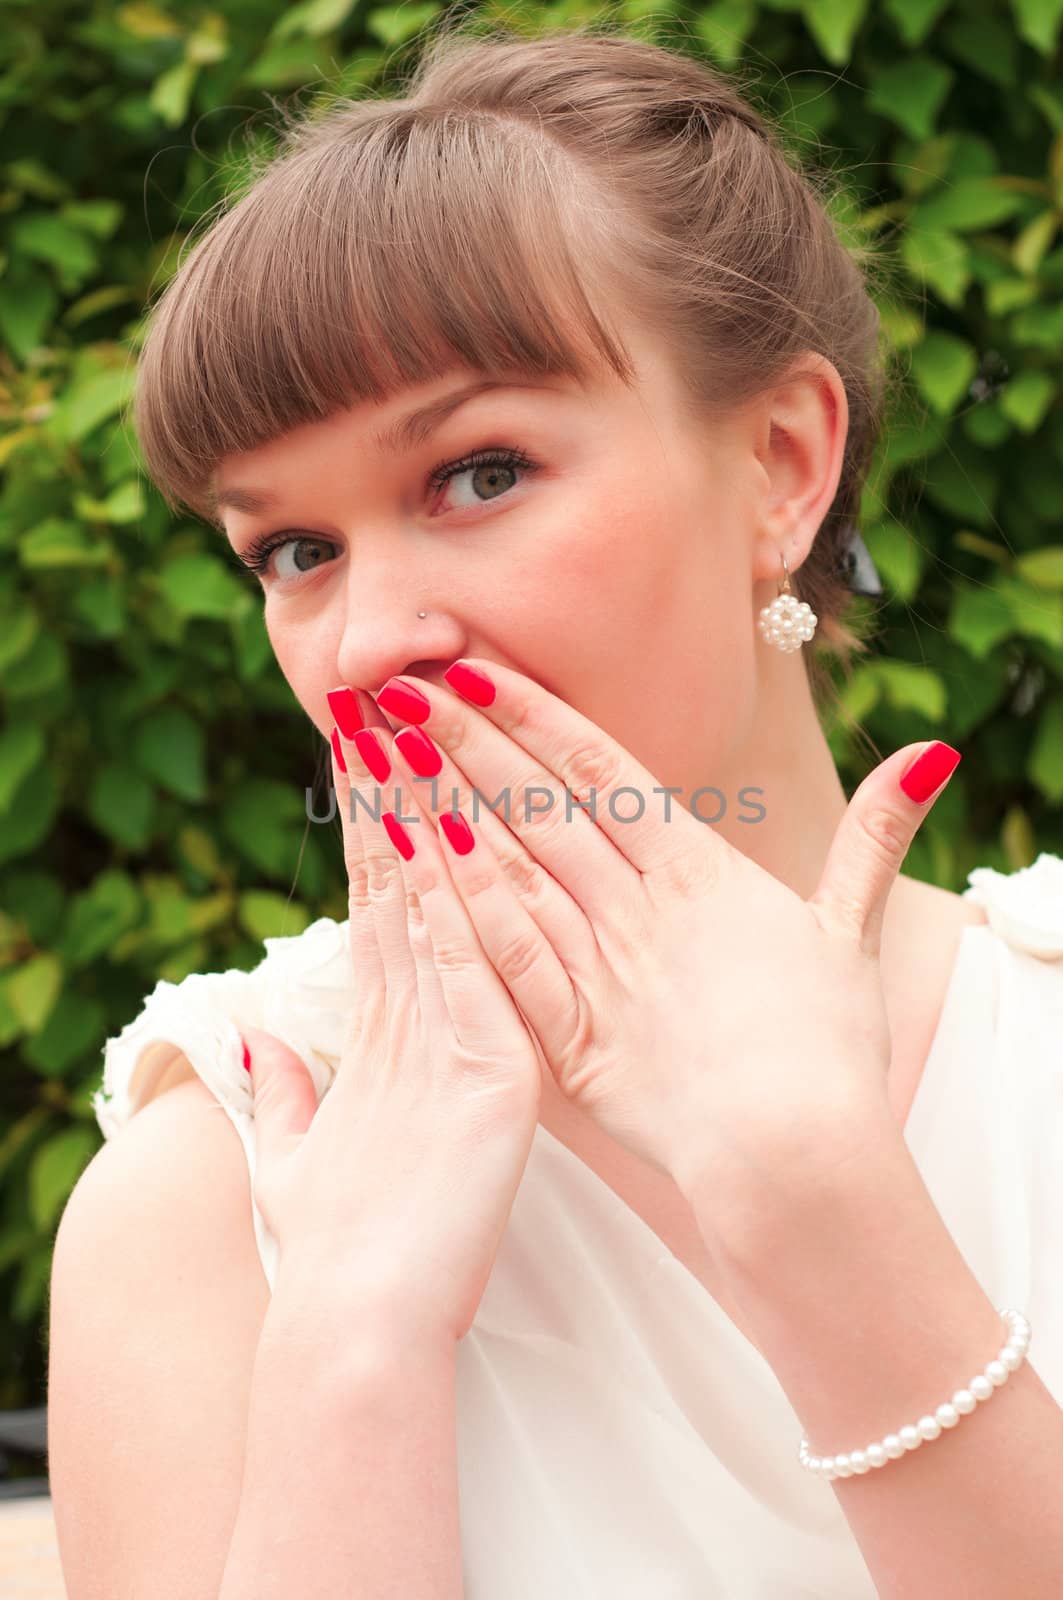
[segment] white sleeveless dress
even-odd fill
[[[803,1426],[769,1365],[692,1275],[626,1203],[540,1124],[481,1306],[457,1356],[458,1460],[466,1600],[768,1600],[875,1600],[876,1590],[831,1486],[801,1469],[796,1456]],[[960,1250],[995,1305],[1019,1307],[1032,1321],[1030,1363],[1063,1406],[1063,859],[1043,852],[1033,866],[1007,875],[985,867],[971,871],[964,897],[985,908],[989,923],[964,928],[940,1020],[904,1132],[908,1147]],[[321,917],[298,936],[265,939],[266,955],[257,967],[159,982],[133,1020],[105,1048],[103,1086],[93,1099],[99,1125],[108,1139],[189,1062],[229,1113],[255,1174],[255,1122],[238,1030],[245,1023],[273,1032],[302,1057],[322,1097],[337,1067],[345,1017],[357,1000],[344,923]],[[276,1244],[254,1206],[255,1236],[267,1280],[275,1284]]]

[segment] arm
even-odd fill
[[[360,1296],[346,1314],[344,1293],[329,1291],[327,1274],[281,1269],[257,1351],[251,1385],[246,1455],[237,1516],[218,1600],[288,1600],[295,1594],[435,1600],[459,1600],[463,1592],[456,1459],[456,1344],[415,1336],[404,1327],[401,1312],[370,1311]]]
[[[775,1166],[773,1179],[734,1211],[744,1218],[740,1236],[721,1243],[716,1236],[722,1198],[708,1171],[686,1193],[705,1236],[726,1266],[728,1289],[741,1309],[742,1327],[769,1362],[800,1418],[813,1455],[831,1455],[861,1447],[936,1408],[995,1357],[1010,1331],[970,1270],[923,1182],[896,1122],[890,1119],[829,1141],[830,1156],[809,1146]],[[962,1594],[966,1600],[1054,1600],[1063,1577],[1063,1410],[1036,1374],[1038,1327],[1033,1322],[1030,1354],[1005,1385],[950,1430],[878,1470],[818,1483],[823,1495],[836,1494],[882,1600],[935,1600],[943,1594]],[[797,1459],[798,1433],[793,1442],[793,1471],[804,1472]]]

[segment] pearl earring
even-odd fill
[[[798,601],[791,588],[789,571],[784,553],[780,552],[784,569],[784,578],[777,597],[759,612],[758,627],[765,640],[785,653],[794,652],[813,637],[818,619],[806,602]]]

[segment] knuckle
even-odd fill
[[[534,967],[541,953],[542,947],[541,936],[537,928],[521,928],[508,938],[501,946],[493,958],[493,963],[499,975],[507,985],[518,985]]]
[[[906,822],[895,812],[887,807],[880,806],[873,808],[858,816],[858,822],[867,845],[874,853],[876,857],[890,865],[906,852],[910,830]]]
[[[517,897],[526,902],[537,902],[541,896],[546,883],[546,874],[541,864],[522,850],[508,855],[501,865],[508,882]]]
[[[612,754],[592,744],[575,747],[568,755],[564,764],[564,778],[569,789],[581,799],[585,798],[585,791],[593,791],[598,799],[604,799],[618,783],[619,779],[616,762]]]

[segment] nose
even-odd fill
[[[393,567],[386,583],[373,592],[364,581],[353,584],[338,652],[336,682],[376,694],[390,677],[409,672],[438,682],[451,662],[470,650],[467,632],[458,617],[446,605],[397,581]]]

